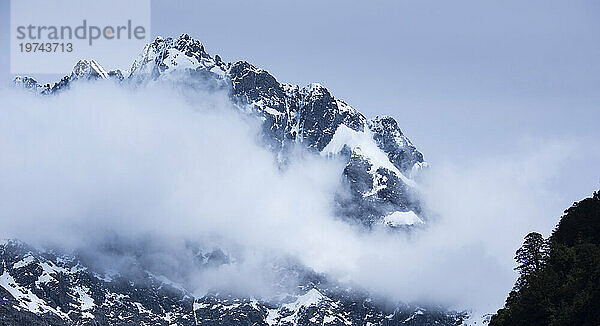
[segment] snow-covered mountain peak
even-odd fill
[[[72,72],[53,85],[40,85],[30,77],[17,77],[13,83],[18,86],[46,96],[66,91],[77,82],[93,84],[96,79],[107,79],[121,86],[134,89],[152,83],[186,87],[198,85],[227,93],[236,111],[261,123],[261,143],[274,154],[274,159],[284,170],[296,147],[303,147],[307,152],[327,158],[333,157],[346,163],[339,172],[345,182],[333,206],[338,217],[365,225],[364,231],[378,227],[402,230],[424,227],[428,221],[415,194],[419,188],[417,176],[427,165],[421,153],[402,131],[394,117],[375,117],[369,120],[358,110],[342,99],[336,97],[322,84],[314,83],[303,86],[280,82],[268,71],[245,61],[230,63],[208,53],[201,42],[184,34],[177,38],[158,38],[146,45],[127,71],[107,71],[95,60],[80,60]],[[100,271],[84,257],[37,251],[23,243],[9,240],[0,244],[0,324],[16,321],[22,324],[57,325],[267,325],[460,325],[466,314],[424,309],[415,306],[379,303],[368,293],[346,289],[305,268],[292,269],[293,275],[302,275],[302,284],[280,302],[210,292],[201,297],[195,297],[182,286],[157,273],[134,265],[135,282],[117,272]],[[231,264],[226,254],[206,254],[194,249],[193,262],[202,267]],[[200,93],[190,92],[192,97],[205,95],[204,87]]]
[[[426,165],[422,155],[400,129],[395,119],[391,117],[376,117],[370,120],[346,102],[337,98],[322,84],[314,83],[302,87],[297,85],[281,83],[267,71],[244,61],[225,63],[218,55],[212,56],[206,52],[204,45],[187,34],[183,34],[177,38],[158,37],[152,42],[147,44],[126,72],[115,71],[107,72],[95,60],[81,60],[76,64],[72,74],[53,85],[40,86],[32,79],[24,77],[15,78],[15,84],[44,94],[50,94],[69,88],[72,83],[79,80],[112,79],[119,83],[140,87],[149,82],[160,83],[164,81],[185,87],[197,82],[203,87],[227,92],[240,113],[252,115],[261,120],[264,145],[275,153],[278,162],[285,164],[291,148],[297,144],[317,154],[341,156],[348,162],[342,173],[346,178],[353,197],[339,203],[340,214],[355,219],[368,226],[375,224],[385,224],[383,218],[395,212],[412,212],[417,215],[421,214],[420,203],[413,194],[418,188],[415,178]]]
[[[152,42],[146,45],[143,50],[134,61],[129,71],[129,77],[134,77],[139,80],[142,79],[156,79],[164,75],[177,71],[189,69],[194,70],[206,70],[211,71],[218,75],[223,76],[225,72],[225,65],[220,58],[213,58],[206,52],[203,44],[199,41],[192,38],[187,34],[183,34],[178,38],[164,38],[159,36]]]
[[[72,76],[79,78],[108,78],[108,72],[95,60],[79,60],[76,64],[73,69]]]

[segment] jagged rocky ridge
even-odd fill
[[[402,304],[392,305],[360,293],[326,284],[323,277],[312,273],[305,273],[305,283],[286,297],[268,301],[251,298],[241,298],[225,293],[210,293],[198,298],[184,288],[173,283],[162,276],[153,274],[140,268],[132,268],[126,276],[116,272],[107,273],[87,266],[86,261],[78,256],[49,250],[38,250],[14,239],[0,243],[0,325],[247,325],[440,325],[460,325],[467,316],[463,313],[448,313],[439,308],[421,307]],[[198,254],[198,260],[205,263],[210,255]]]
[[[151,82],[164,81],[186,83],[192,88],[195,82],[204,88],[225,90],[242,113],[254,115],[262,120],[263,139],[265,146],[271,149],[281,163],[285,165],[290,149],[298,143],[320,155],[341,155],[348,162],[343,172],[352,196],[339,196],[337,202],[339,216],[351,218],[369,227],[375,224],[385,224],[392,227],[414,226],[423,223],[422,209],[414,194],[417,187],[415,180],[426,165],[423,156],[402,132],[393,117],[377,117],[369,119],[343,101],[334,97],[325,87],[319,84],[312,84],[305,87],[281,83],[268,72],[243,61],[224,63],[218,55],[210,56],[201,43],[185,34],[177,39],[159,37],[153,42],[147,45],[128,71],[122,72],[118,70],[107,72],[94,60],[81,60],[75,67],[72,73],[53,85],[40,85],[33,79],[26,77],[16,77],[15,84],[43,94],[51,94],[68,89],[74,81],[104,78],[112,78],[118,82],[135,86]]]

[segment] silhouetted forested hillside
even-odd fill
[[[545,240],[540,234],[533,232],[526,236],[524,244],[517,252],[516,258],[520,275],[504,306],[490,321],[490,326],[519,325],[585,325],[596,326],[600,325],[600,190],[591,197],[576,203],[568,209],[549,239]]]

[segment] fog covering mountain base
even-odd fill
[[[4,237],[15,237],[37,245],[73,250],[103,274],[123,274],[132,264],[183,286],[198,298],[217,288],[243,297],[272,298],[306,288],[301,271],[325,277],[330,284],[346,284],[394,301],[433,303],[492,312],[514,280],[510,258],[524,231],[537,227],[546,212],[534,202],[553,196],[544,183],[574,150],[573,144],[554,143],[496,160],[481,160],[468,174],[460,168],[444,167],[422,175],[423,159],[390,117],[368,120],[341,100],[334,99],[323,86],[315,84],[302,88],[278,83],[270,74],[247,63],[225,63],[206,54],[201,44],[185,35],[176,40],[159,38],[145,49],[129,71],[99,72],[84,60],[77,65],[74,73],[52,86],[41,86],[26,77],[16,81],[34,93],[16,89],[2,90],[1,150],[0,224]],[[425,226],[385,225],[386,215],[411,211],[426,221]],[[545,166],[525,175],[521,171],[539,167],[542,161]],[[206,264],[197,265],[199,249]]]

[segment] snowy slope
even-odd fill
[[[406,305],[377,304],[372,298],[356,292],[339,291],[321,282],[319,276],[310,276],[308,282],[284,298],[266,301],[217,293],[211,293],[198,297],[163,277],[158,277],[144,270],[137,270],[134,278],[123,276],[119,274],[106,275],[82,262],[77,256],[49,251],[39,251],[19,241],[9,240],[0,245],[0,325],[221,325],[225,326],[236,325],[397,325],[460,325],[466,314]]]

